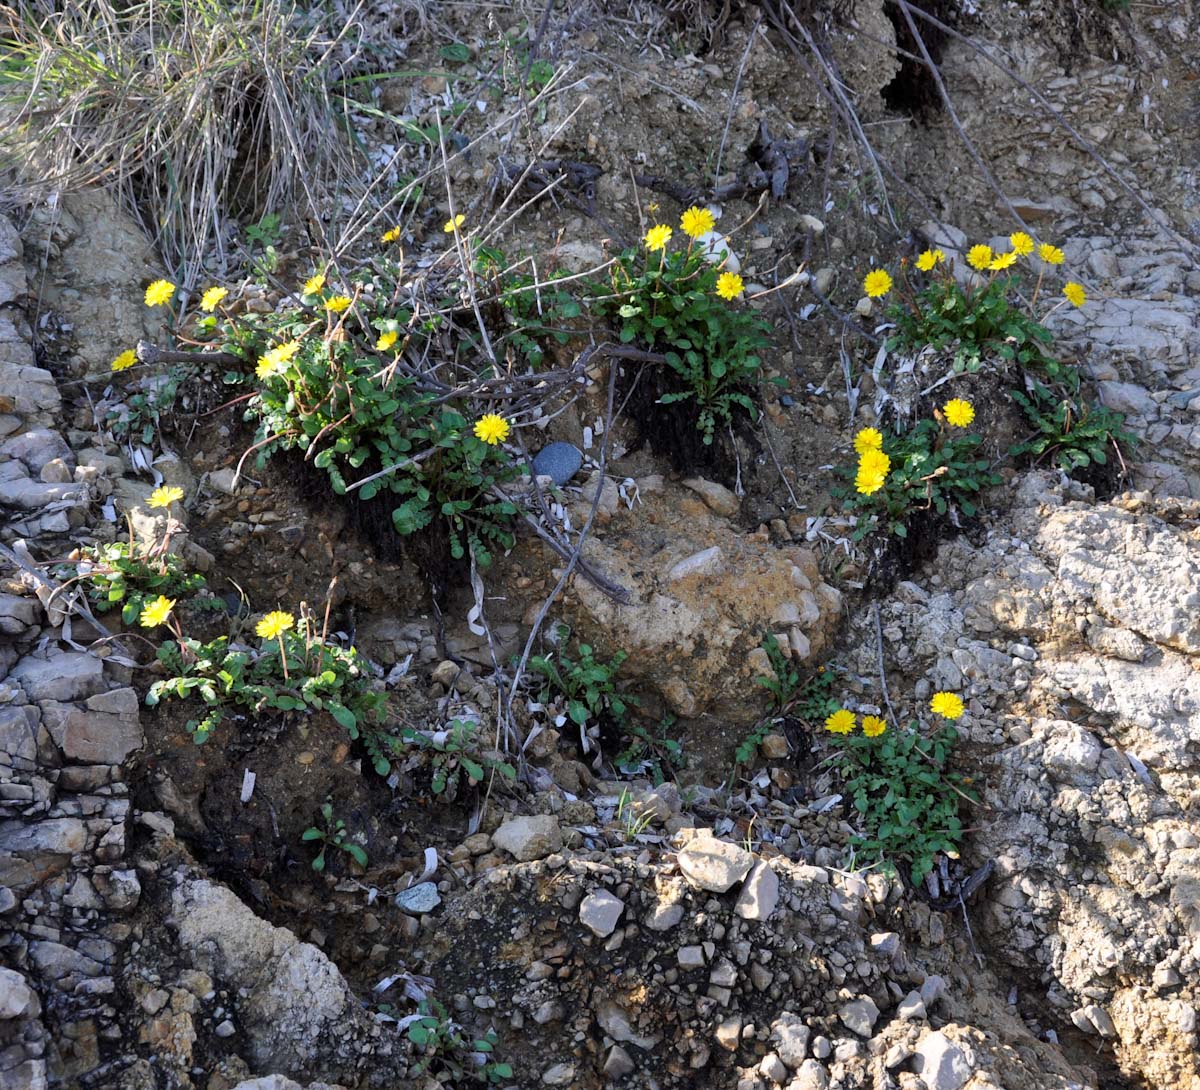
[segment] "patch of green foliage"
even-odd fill
[[[931,512],[956,519],[959,513],[969,518],[977,513],[977,498],[981,489],[1000,483],[1001,478],[992,470],[988,461],[976,455],[981,440],[980,436],[950,429],[931,419],[924,419],[902,436],[884,436],[883,451],[892,460],[883,487],[866,495],[852,487],[838,487],[834,492],[843,497],[843,508],[856,514],[856,523],[853,538],[856,542],[878,527],[901,538],[907,536],[910,522],[914,515]]]
[[[963,801],[978,802],[978,797],[960,776],[947,770],[948,761],[960,735],[947,723],[923,738],[918,723],[912,722],[907,729],[892,730],[873,738],[860,733],[827,736],[838,752],[838,764],[845,792],[862,821],[864,833],[851,842],[867,856],[890,863],[907,862],[913,882],[919,885],[932,868],[938,851],[957,857],[964,831],[958,812]]]
[[[138,391],[128,396],[121,405],[107,412],[105,423],[114,438],[151,445],[163,426],[164,418],[175,410],[182,386],[198,377],[198,367],[189,363],[176,363],[170,365],[159,375],[142,379]]]
[[[953,348],[955,371],[976,371],[987,357],[1014,361],[1026,369],[1051,363],[1043,348],[1054,340],[1049,330],[1023,309],[1016,294],[1017,276],[999,276],[979,286],[963,287],[943,265],[942,271],[929,280],[923,288],[907,297],[916,302],[899,301],[888,308],[887,315],[897,328],[888,341],[888,351],[916,352],[928,345],[940,350]]]
[[[705,444],[711,444],[717,425],[731,423],[735,408],[755,417],[757,410],[751,396],[760,380],[760,352],[767,344],[767,323],[743,304],[727,302],[715,293],[719,270],[707,262],[697,246],[647,253],[631,248],[618,255],[606,293],[592,303],[596,313],[616,319],[621,343],[639,345],[666,356],[666,392],[659,398],[663,404],[690,400],[696,409],[696,420]]]
[[[544,703],[557,697],[564,699],[567,716],[578,726],[583,727],[591,721],[606,718],[618,726],[623,726],[627,711],[634,700],[617,692],[615,680],[620,667],[627,657],[627,652],[618,651],[606,662],[597,657],[589,644],[579,644],[574,660],[566,652],[571,630],[564,625],[558,625],[558,649],[545,655],[532,656],[529,661],[530,670],[545,679],[538,699]]]
[[[1018,390],[1011,391],[1012,398],[1019,404],[1036,431],[1033,437],[1013,447],[1010,452],[1014,457],[1029,456],[1036,464],[1046,461],[1068,474],[1097,465],[1106,466],[1110,452],[1119,451],[1121,445],[1131,447],[1137,443],[1137,437],[1124,428],[1124,415],[1102,405],[1079,400],[1065,394],[1061,396],[1040,383],[1034,383],[1028,395]]]
[[[407,1037],[421,1057],[414,1069],[413,1074],[432,1073],[450,1079],[449,1085],[462,1086],[463,1080],[486,1085],[495,1085],[514,1078],[512,1064],[496,1061],[493,1055],[497,1039],[495,1031],[490,1029],[480,1038],[471,1039],[464,1036],[462,1029],[451,1017],[445,1006],[432,996],[419,1001],[418,1018],[409,1022],[405,1030]]]
[[[629,776],[649,775],[655,786],[660,785],[673,775],[674,771],[686,766],[687,760],[680,742],[668,734],[674,720],[672,716],[666,715],[654,731],[638,722],[628,722],[625,726],[625,744],[614,760],[614,765],[621,774]]]
[[[368,864],[368,857],[365,850],[350,839],[344,820],[340,818],[335,819],[332,804],[328,802],[321,805],[321,826],[313,825],[303,831],[301,839],[306,842],[320,841],[320,851],[312,861],[311,866],[314,871],[323,872],[326,865],[326,851],[331,846],[347,855],[365,869]]]
[[[490,770],[509,783],[516,779],[516,769],[501,756],[485,746],[481,726],[476,720],[452,720],[440,730],[421,730],[405,727],[399,741],[389,739],[395,754],[406,748],[414,752],[404,768],[426,767],[431,775],[431,790],[434,795],[449,801],[456,799],[464,774],[467,786],[474,787],[482,782]]]
[[[151,685],[144,702],[151,707],[166,699],[199,699],[207,709],[202,716],[188,721],[186,726],[196,744],[203,744],[220,723],[240,710],[257,716],[268,710],[308,713],[326,710],[355,740],[367,725],[381,718],[386,697],[372,688],[365,664],[356,651],[307,637],[295,630],[284,633],[279,640],[264,640],[260,649],[231,645],[227,635],[206,643],[190,638],[166,640],[155,654],[166,675]]]
[[[226,608],[222,599],[199,595],[207,587],[204,575],[188,571],[182,558],[175,553],[162,553],[152,556],[140,546],[124,540],[82,548],[78,561],[57,566],[55,573],[59,578],[78,578],[84,585],[89,602],[101,614],[120,607],[122,619],[127,625],[135,623],[148,602],[162,595],[176,599],[189,598],[191,606],[217,610]]]

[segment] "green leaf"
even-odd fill
[[[471,60],[471,49],[464,43],[457,42],[440,47],[439,54],[442,58],[455,63],[463,63]]]

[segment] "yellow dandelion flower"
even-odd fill
[[[266,614],[258,623],[255,629],[256,635],[264,639],[276,639],[291,628],[295,622],[292,614],[282,611],[273,611]]]
[[[209,288],[203,293],[200,304],[200,309],[205,312],[212,313],[228,294],[228,289],[221,287],[215,286]]]
[[[955,427],[967,427],[972,423],[975,417],[975,411],[973,405],[968,401],[956,398],[946,402],[941,410],[950,424]]]
[[[1068,281],[1063,288],[1063,294],[1067,299],[1071,303],[1076,307],[1082,307],[1088,298],[1085,290],[1081,284],[1073,281]]]
[[[1047,243],[1041,243],[1038,248],[1038,255],[1045,263],[1058,266],[1064,262],[1064,252],[1059,248]]]
[[[160,486],[153,491],[147,502],[149,508],[168,508],[174,503],[184,499],[184,489],[173,486]]]
[[[279,373],[282,369],[283,364],[269,353],[259,358],[257,362],[255,370],[256,377],[261,381],[265,381],[269,378]]]
[[[867,737],[877,737],[883,734],[887,728],[886,722],[881,718],[876,716],[868,715],[863,717],[862,724],[862,728],[863,734]]]
[[[644,237],[644,243],[650,252],[662,251],[671,238],[673,233],[672,228],[667,225],[655,225],[650,228]]]
[[[996,271],[1004,270],[1014,265],[1017,259],[1017,254],[1015,250],[1002,254],[996,255],[988,265],[989,270]]]
[[[301,292],[306,295],[314,295],[321,291],[325,285],[326,279],[325,275],[321,273],[317,273],[310,277],[304,284]]]
[[[476,437],[488,445],[496,445],[508,438],[510,431],[510,423],[504,418],[496,414],[486,414],[475,423],[473,431]]]
[[[1024,256],[1033,252],[1034,248],[1034,241],[1027,233],[1018,231],[1009,236],[1009,240],[1014,252],[1019,255]]]
[[[689,238],[696,239],[715,229],[715,220],[711,212],[706,208],[694,206],[687,209],[681,216],[681,229]]]
[[[174,294],[176,289],[175,285],[169,281],[160,279],[153,282],[146,288],[144,300],[146,306],[156,306],[164,304],[170,300]]]
[[[401,235],[401,228],[398,224],[381,235],[381,242],[387,244],[398,240]]]
[[[324,308],[331,313],[341,313],[348,309],[351,305],[352,301],[349,297],[342,295],[335,295],[326,300],[324,304]]]
[[[139,618],[139,623],[142,627],[155,628],[165,623],[177,601],[161,595],[155,599],[145,604]]]
[[[297,339],[292,339],[277,346],[268,353],[271,357],[281,363],[285,363],[291,360],[296,354],[300,347],[300,343]]]
[[[964,703],[958,695],[950,692],[943,691],[934,694],[930,702],[930,708],[933,713],[949,720],[955,720],[962,716],[965,710]]]
[[[824,725],[827,731],[837,734],[848,734],[855,728],[857,719],[853,713],[846,709],[838,709],[826,718]]]
[[[854,441],[854,449],[860,455],[864,454],[869,450],[882,450],[883,434],[877,429],[868,427],[860,430],[856,435]]]
[[[457,228],[461,228],[465,222],[465,214],[457,214],[453,219],[447,220],[443,226],[444,233],[453,234]]]
[[[110,366],[113,372],[119,372],[127,369],[133,366],[137,361],[136,351],[128,349],[118,355],[112,362]]]
[[[716,284],[716,293],[723,299],[731,301],[741,295],[744,289],[744,282],[740,275],[730,272],[724,272],[719,277]]]
[[[863,290],[869,298],[879,298],[887,294],[893,286],[893,281],[889,273],[882,269],[875,269],[867,274],[863,282]]]
[[[395,331],[387,331],[380,335],[375,345],[376,351],[386,351],[393,347],[398,339],[398,333]]]
[[[870,471],[885,474],[890,471],[890,457],[879,448],[872,448],[861,452],[860,461],[860,468],[864,468]]]
[[[993,252],[990,246],[983,244],[978,244],[970,248],[967,254],[967,263],[980,272],[987,269],[993,258]]]
[[[943,251],[939,249],[933,250],[927,249],[918,256],[916,263],[917,268],[924,272],[929,272],[938,264],[945,259]]]

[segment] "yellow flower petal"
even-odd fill
[[[719,276],[716,286],[716,293],[725,300],[732,301],[744,292],[744,283],[740,275],[730,272],[724,272]]]
[[[474,426],[474,435],[488,445],[495,445],[507,439],[510,432],[510,424],[506,419],[496,414],[486,414],[478,420]]]
[[[203,293],[200,304],[200,310],[211,314],[228,294],[228,289],[217,286],[209,288]]]
[[[955,720],[962,716],[965,710],[963,702],[958,695],[950,692],[942,691],[933,695],[930,702],[931,711],[935,714],[950,720]]]
[[[112,362],[110,366],[113,372],[119,372],[127,369],[133,366],[137,361],[136,351],[128,349],[118,355]]]
[[[696,239],[715,229],[715,220],[712,213],[706,208],[694,206],[687,209],[681,216],[681,229],[689,238]]]
[[[282,611],[272,611],[267,614],[258,623],[255,629],[256,635],[264,639],[275,639],[292,628],[295,619],[292,614]]]
[[[665,225],[655,225],[648,230],[644,238],[644,243],[649,251],[653,252],[662,251],[673,235],[672,227]]]
[[[172,486],[160,486],[152,492],[147,502],[147,506],[151,508],[168,508],[174,503],[184,499],[184,489]]]
[[[160,279],[153,282],[146,289],[144,300],[146,306],[156,306],[164,304],[170,300],[174,294],[176,289],[174,284],[169,281]]]
[[[946,402],[942,410],[948,422],[955,427],[967,427],[972,423],[975,417],[975,411],[973,405],[968,401],[956,398]]]
[[[879,298],[887,294],[893,286],[893,281],[889,273],[882,269],[875,269],[867,274],[863,282],[863,290],[869,298]]]

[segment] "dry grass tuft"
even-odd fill
[[[226,267],[232,219],[251,224],[269,211],[301,205],[318,243],[330,199],[356,189],[353,146],[337,96],[331,93],[357,32],[353,13],[336,28],[288,0],[134,0],[61,0],[53,5],[27,3],[0,9],[0,109],[9,131],[0,152],[10,196],[35,198],[100,182],[116,188],[143,223],[181,280],[189,285],[202,265]]]

